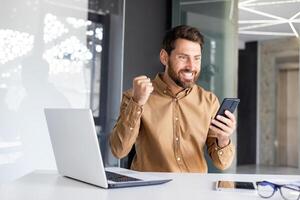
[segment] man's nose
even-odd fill
[[[188,68],[191,69],[193,69],[197,67],[197,61],[196,60],[192,58],[188,58],[187,63],[186,63]]]

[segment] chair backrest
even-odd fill
[[[121,167],[125,168],[130,169],[131,165],[131,164],[136,153],[135,148],[135,147],[134,145],[126,157],[122,158],[120,162]]]

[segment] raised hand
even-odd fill
[[[153,87],[150,78],[144,75],[136,77],[133,80],[133,100],[137,103],[142,106],[143,105],[146,103],[149,97],[153,90]]]

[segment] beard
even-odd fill
[[[167,71],[168,75],[176,84],[177,85],[185,89],[188,88],[192,88],[195,84],[199,77],[200,73],[198,72],[187,69],[184,69],[180,70],[177,74],[174,70],[171,62],[169,60],[168,65],[168,69]],[[182,72],[190,72],[194,74],[194,79],[190,80],[185,80],[181,79],[179,74]]]

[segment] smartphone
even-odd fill
[[[256,191],[256,187],[254,183],[252,182],[234,181],[228,181],[220,180],[216,182],[216,190],[223,191],[235,191],[250,192],[254,192]]]
[[[216,116],[219,115],[226,117],[225,112],[227,110],[231,112],[232,113],[234,112],[238,105],[240,101],[240,99],[238,98],[224,98],[218,111],[217,112]]]

